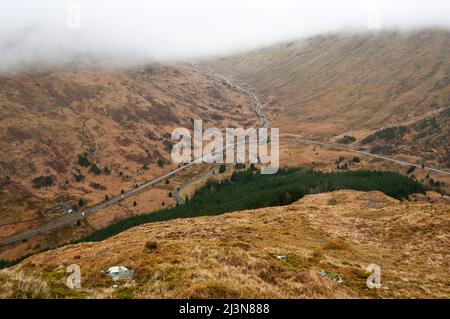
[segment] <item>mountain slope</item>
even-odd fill
[[[450,246],[449,205],[423,204],[397,201],[378,192],[340,191],[333,193],[308,196],[294,205],[228,214],[224,216],[177,220],[140,226],[100,243],[87,243],[65,247],[31,257],[11,269],[0,271],[0,297],[81,297],[199,298],[330,298],[449,297],[450,291],[446,283],[448,264],[447,252]],[[134,282],[115,283],[119,286],[112,289],[113,282],[103,271],[115,265],[123,265],[135,271]],[[82,290],[72,292],[65,287],[65,267],[74,263],[81,266]],[[382,289],[370,290],[366,287],[367,267],[372,264],[381,265]]]
[[[358,143],[367,136],[386,127],[408,125],[434,117],[440,126],[440,134],[435,134],[428,143],[432,146],[419,150],[413,150],[416,140],[404,142],[409,153],[415,155],[423,151],[432,153],[426,160],[444,166],[448,165],[448,142],[449,128],[447,115],[450,101],[450,33],[445,31],[429,30],[409,33],[388,32],[373,34],[327,35],[270,47],[231,57],[219,58],[206,64],[219,73],[232,77],[253,88],[263,98],[273,127],[280,127],[283,132],[300,134],[305,137],[327,139],[349,135],[355,137]],[[418,134],[426,133],[428,127],[421,127]]]
[[[192,128],[192,119],[204,119],[204,125],[222,128],[237,126],[254,126],[258,121],[249,97],[232,89],[186,65],[150,65],[139,69],[108,71],[67,71],[0,76],[0,178],[14,184],[15,189],[20,189],[38,198],[27,207],[26,212],[12,207],[5,197],[0,197],[0,224],[36,218],[45,218],[43,211],[63,202],[74,206],[101,202],[108,196],[120,194],[121,190],[131,189],[134,185],[150,180],[173,168],[170,158],[172,130],[177,127]],[[10,194],[12,189],[0,182],[0,191]],[[11,233],[0,228],[0,238]]]

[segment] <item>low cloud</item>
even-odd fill
[[[326,0],[303,1],[291,0],[115,0],[81,0],[77,1],[57,0],[1,0],[0,5],[0,72],[22,71],[38,68],[50,68],[70,65],[76,67],[89,66],[114,67],[127,66],[150,62],[231,53],[294,38],[300,38],[326,32],[379,30],[396,28],[404,30],[427,27],[450,27],[450,2],[443,0],[398,0],[394,1]]]

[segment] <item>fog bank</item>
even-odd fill
[[[87,0],[70,1],[64,0],[1,0],[0,5],[0,72],[22,71],[39,67],[54,67],[62,65],[83,66],[127,66],[149,62],[219,54],[226,54],[295,38],[302,38],[325,32],[354,31],[374,31],[392,29],[408,30],[413,28],[436,27],[450,28],[450,2],[445,0],[398,0],[394,1],[328,0],[301,1],[297,0]]]

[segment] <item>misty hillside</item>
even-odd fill
[[[200,318],[268,316],[279,317],[295,308],[304,310],[302,299],[449,299],[450,293],[450,0],[318,0],[314,1],[240,0],[113,0],[44,0],[0,1],[0,299],[158,299],[148,302],[166,313]],[[319,310],[337,310],[315,302],[311,306]]]
[[[337,35],[317,36],[306,40],[269,47],[234,56],[217,59],[208,64],[215,71],[234,78],[255,89],[263,99],[271,117],[272,126],[281,128],[284,133],[293,133],[316,138],[340,138],[346,135],[356,137],[358,145],[365,138],[379,130],[394,127],[404,132],[393,141],[381,138],[367,145],[382,153],[392,153],[393,149],[386,149],[385,145],[392,144],[403,153],[418,155],[422,153],[426,159],[444,166],[449,165],[448,139],[449,133],[450,79],[450,33],[443,31],[423,31],[406,34],[389,32],[375,34]]]

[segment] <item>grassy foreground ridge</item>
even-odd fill
[[[396,199],[406,199],[410,195],[416,193],[425,193],[424,187],[414,179],[392,172],[370,171],[363,170],[359,171],[336,172],[328,173],[309,171],[302,169],[280,169],[276,175],[263,175],[252,167],[246,170],[235,172],[228,181],[209,181],[195,193],[191,199],[187,199],[185,204],[170,208],[163,209],[149,214],[135,216],[121,220],[74,242],[72,244],[83,242],[96,242],[105,240],[129,229],[143,224],[166,221],[182,218],[191,218],[203,216],[213,216],[231,212],[277,206],[289,205],[307,195],[346,189],[360,191],[380,191]],[[30,256],[25,256],[17,260],[8,262],[0,261],[0,269],[12,266]]]

